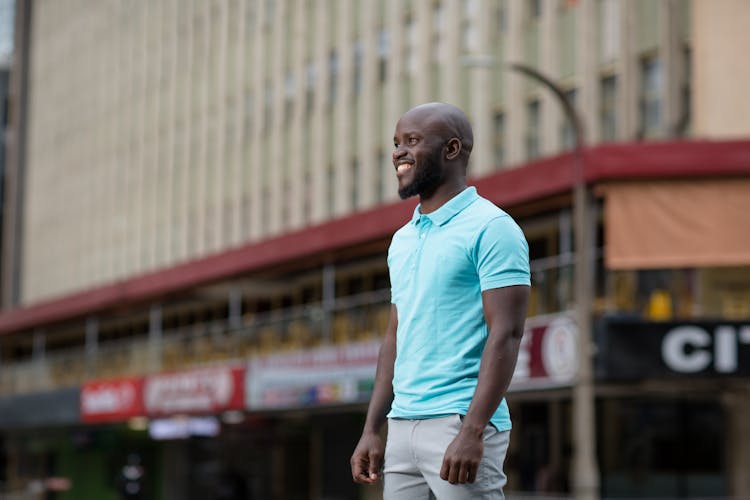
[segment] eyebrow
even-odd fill
[[[407,131],[403,133],[403,135],[408,136],[416,135],[419,136],[423,136],[424,134],[420,132],[412,130],[411,131]],[[395,136],[394,137],[395,139]]]

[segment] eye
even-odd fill
[[[398,149],[399,145],[398,141],[393,143],[394,149]]]
[[[414,137],[410,137],[408,140],[408,144],[412,146],[417,144],[418,143],[418,139]]]

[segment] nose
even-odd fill
[[[392,153],[393,160],[396,161],[406,155],[406,151],[399,145],[400,146],[395,146]]]

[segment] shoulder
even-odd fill
[[[492,202],[480,196],[469,206],[466,215],[472,225],[476,228],[477,232],[481,232],[490,227],[499,229],[506,228],[519,227],[510,215]]]
[[[502,241],[506,243],[516,241],[526,243],[525,237],[520,227],[512,217],[506,212],[488,200],[480,197],[472,206],[471,215],[474,231],[472,240],[474,245],[478,244],[482,241]]]

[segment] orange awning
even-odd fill
[[[627,182],[607,185],[604,189],[605,197],[605,252],[606,266],[611,269],[636,269],[750,265],[750,178],[725,178],[724,179]]]

